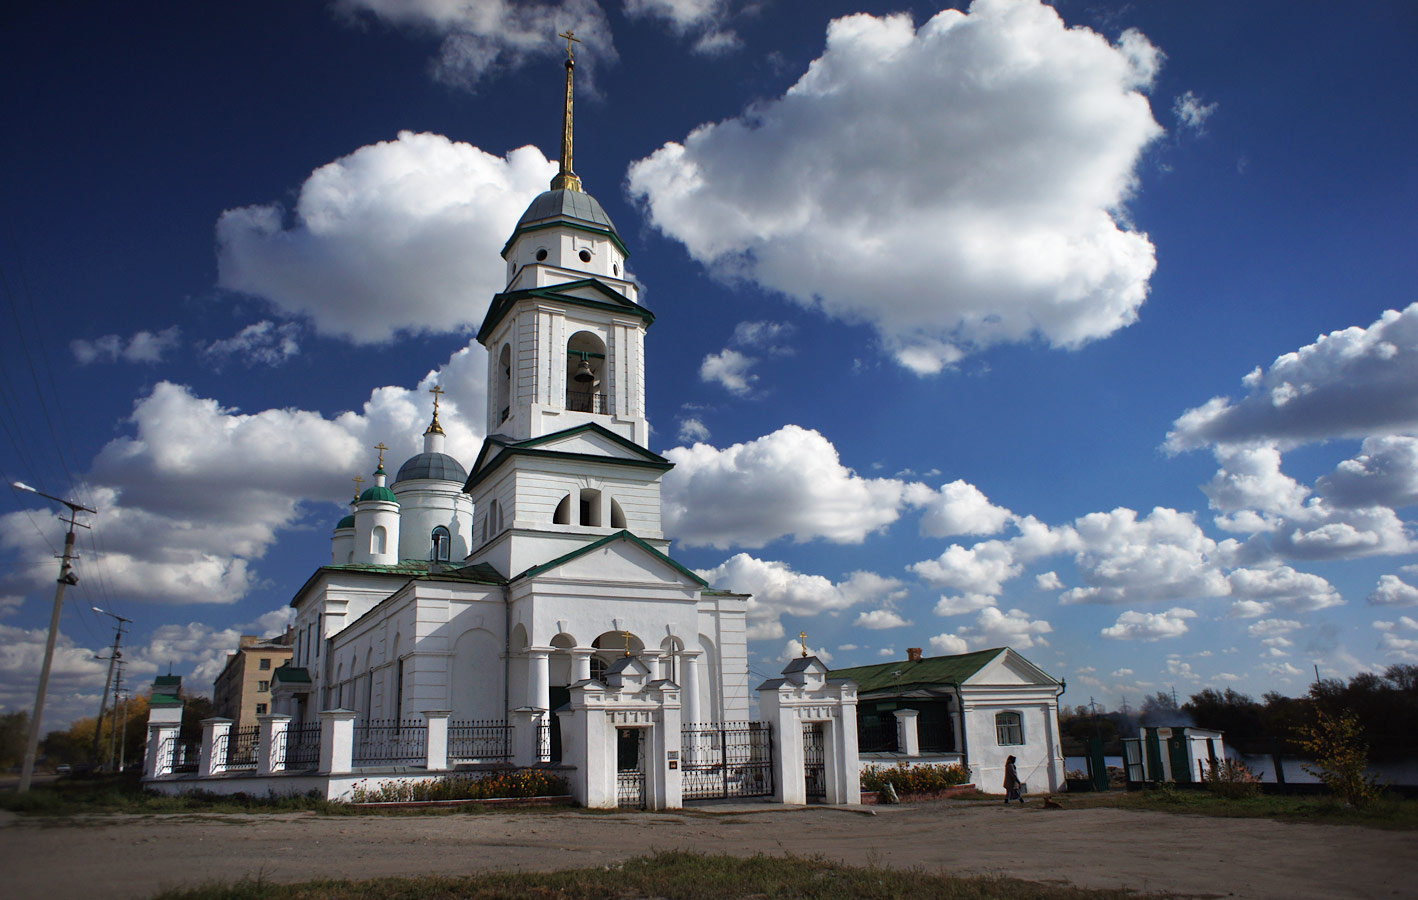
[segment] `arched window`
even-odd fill
[[[489,502],[484,524],[485,530],[485,539],[490,539],[497,536],[503,529],[503,516],[500,504],[494,499]]]
[[[439,525],[433,529],[431,536],[431,558],[435,561],[444,562],[450,560],[451,544],[451,536],[449,531],[445,526]]]
[[[570,512],[571,504],[571,495],[567,494],[559,503],[554,511],[553,524],[563,525],[567,525],[571,524]]]
[[[613,413],[602,380],[606,359],[606,347],[599,337],[589,332],[581,331],[572,335],[567,344],[566,369],[566,408],[570,411],[609,414]]]
[[[387,532],[384,526],[377,526],[372,530],[371,537],[371,554],[380,555],[386,553],[387,541]]]
[[[511,385],[512,375],[511,354],[510,345],[504,344],[500,354],[497,372],[497,397],[500,414],[499,423],[508,419],[510,415]]]
[[[1024,744],[1021,715],[1017,712],[1001,712],[996,715],[997,744],[1003,746]]]
[[[622,529],[626,528],[626,523],[625,516],[622,509],[616,500],[613,497],[610,502],[610,527]]]

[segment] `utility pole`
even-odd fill
[[[20,780],[17,792],[23,794],[29,790],[36,760],[44,705],[54,652],[58,635],[65,587],[78,583],[78,576],[71,570],[74,557],[75,527],[90,527],[76,522],[77,515],[80,511],[96,514],[96,510],[81,505],[40,491],[21,482],[13,482],[15,488],[39,495],[68,507],[69,511],[69,528],[66,535],[48,635]]]
[[[114,690],[115,694],[115,704],[113,708],[113,719],[110,730],[110,745],[108,759],[109,765],[113,764],[116,754],[117,733],[118,727],[118,710],[116,700],[118,692],[122,689],[123,670],[120,662]]]
[[[129,697],[129,693],[125,691],[122,698],[123,707],[122,736],[120,740],[119,751],[119,773],[123,772],[126,766],[126,730],[128,718],[128,714],[127,705]]]
[[[117,621],[115,638],[111,654],[108,658],[109,666],[100,708],[96,722],[94,735],[90,755],[90,768],[96,768],[98,764],[98,755],[102,723],[106,711],[110,685],[112,684],[115,664],[122,658],[119,648],[125,624],[132,621],[93,605],[93,611],[112,617]]]

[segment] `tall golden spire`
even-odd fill
[[[552,190],[571,190],[579,192],[584,191],[580,180],[573,172],[573,87],[574,55],[573,42],[580,42],[570,30],[558,36],[567,39],[566,81],[560,166],[559,172],[552,180],[550,186]]]
[[[429,393],[433,394],[433,410],[432,421],[424,435],[433,434],[445,434],[438,420],[439,403],[439,399],[444,392],[439,385],[435,384],[434,388],[430,389]]]

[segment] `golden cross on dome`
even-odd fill
[[[362,477],[357,475],[352,479],[356,484],[356,497],[358,497],[360,493],[360,490],[364,481]]]
[[[803,658],[809,656],[806,640],[807,635],[805,631],[800,631],[800,639],[802,646],[802,650],[801,654]]]
[[[631,632],[627,630],[623,632],[625,643],[625,656],[627,657],[631,656],[630,647]]]
[[[428,391],[434,396],[433,407],[434,405],[434,415],[437,416],[440,398],[444,391],[439,385],[435,384],[435,386]]]
[[[567,39],[567,46],[566,50],[569,59],[574,59],[574,49],[572,44],[581,42],[581,40],[574,37],[574,31],[568,30],[568,31],[557,36]]]
[[[379,451],[379,467],[382,468],[384,460],[384,454],[389,448],[381,441],[379,444],[375,445],[375,449]]]

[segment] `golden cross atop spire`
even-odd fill
[[[578,38],[574,38],[574,32],[569,29],[567,32],[559,34],[558,36],[567,39],[567,45],[566,51],[569,59],[574,60],[574,53],[573,42],[578,43],[582,41]]]
[[[356,484],[356,489],[355,496],[357,500],[360,496],[362,484],[365,479],[357,475],[352,479]]]
[[[389,448],[381,441],[379,444],[375,445],[375,449],[379,451],[379,468],[383,469],[384,458],[384,454]]]
[[[806,640],[807,636],[805,630],[800,632],[800,639],[802,646],[802,650],[801,654],[803,658],[809,656]]]
[[[433,410],[432,421],[424,435],[433,434],[444,434],[438,419],[439,406],[440,396],[445,393],[441,386],[436,384],[429,392],[433,395]]]
[[[551,180],[550,190],[570,190],[579,192],[583,191],[582,183],[574,173],[572,161],[573,145],[573,72],[575,67],[573,43],[581,40],[575,37],[569,29],[566,33],[559,35],[567,40],[566,78],[560,164],[559,173]]]
[[[627,657],[631,656],[630,647],[631,632],[627,630],[623,632],[625,644],[624,655]]]

